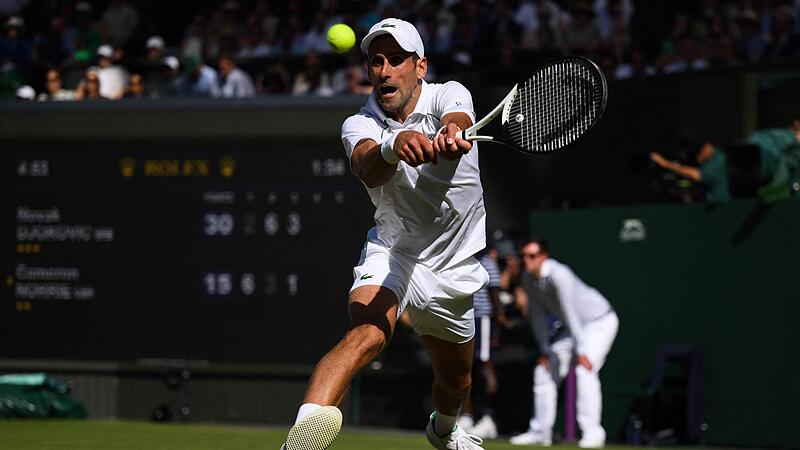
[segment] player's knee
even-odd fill
[[[443,377],[438,380],[441,387],[450,392],[456,394],[468,392],[470,390],[472,382],[472,378],[470,373],[456,373],[458,374],[453,374]]]
[[[360,354],[369,357],[376,357],[386,347],[387,341],[385,333],[376,326],[364,324],[354,327],[349,331],[346,337],[353,349]]]

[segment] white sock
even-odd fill
[[[296,424],[305,417],[309,414],[323,406],[317,404],[311,403],[307,403],[302,405],[299,409],[295,423]]]
[[[446,415],[438,411],[436,411],[434,423],[434,429],[437,435],[441,436],[445,436],[453,432],[455,428],[458,416],[452,416]]]

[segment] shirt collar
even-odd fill
[[[386,116],[385,112],[378,102],[376,96],[376,92],[373,92],[370,96],[367,103],[367,109],[387,126],[393,129],[403,128],[404,124]],[[416,104],[414,111],[410,114],[406,120],[408,123],[415,115],[426,115],[430,105],[432,92],[431,94],[427,81],[422,80],[420,96]]]
[[[540,275],[539,277],[540,279],[549,277],[552,271],[552,267],[550,259],[549,258],[542,262],[542,264],[540,270]]]

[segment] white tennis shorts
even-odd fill
[[[358,264],[354,269],[354,282],[350,291],[362,286],[373,285],[383,286],[394,292],[398,299],[398,317],[407,310],[415,331],[419,335],[427,335],[458,344],[468,342],[475,334],[473,303],[473,294],[488,283],[489,275],[476,259],[471,257],[456,265],[441,271],[435,272],[410,258],[391,251],[378,243],[368,241],[365,245]]]

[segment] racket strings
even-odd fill
[[[511,106],[506,129],[509,139],[521,148],[530,152],[546,152],[561,148],[573,142],[591,127],[602,108],[603,84],[602,75],[582,64],[570,61],[555,64],[537,73],[519,88],[517,96]]]

